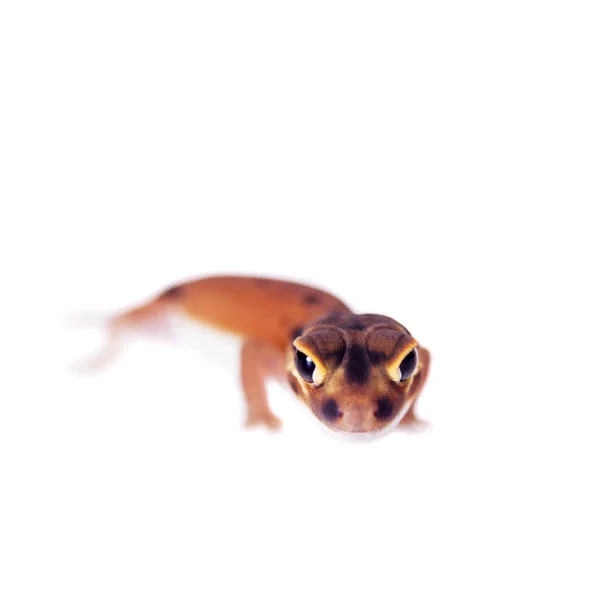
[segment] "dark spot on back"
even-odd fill
[[[290,385],[295,394],[300,395],[301,391],[300,387],[295,377],[290,373],[289,373],[287,377],[289,385]]]
[[[174,286],[168,289],[161,294],[161,298],[178,298],[182,296],[183,292],[183,287],[184,286],[180,285],[178,286]]]
[[[317,294],[313,293],[309,293],[309,294],[304,295],[303,300],[306,305],[312,305],[320,303],[321,299]]]
[[[337,403],[335,399],[331,398],[324,403],[322,409],[323,415],[327,421],[335,421],[343,415],[339,410]]]
[[[368,381],[370,373],[370,367],[368,355],[362,346],[353,345],[348,348],[345,369],[345,375],[346,379],[349,383],[362,384],[366,383]]]
[[[374,413],[374,416],[378,419],[382,420],[386,420],[390,418],[394,411],[394,407],[392,402],[387,397],[383,397],[377,400],[377,409]]]
[[[359,331],[364,330],[367,328],[362,319],[358,316],[351,314],[339,312],[332,312],[320,320],[321,324],[338,326],[344,329]]]
[[[337,325],[340,321],[345,315],[345,313],[337,311],[329,313],[323,317],[319,320],[319,324],[328,325]]]
[[[268,279],[264,278],[256,278],[255,277],[254,282],[257,287],[263,288],[268,286],[272,282]]]

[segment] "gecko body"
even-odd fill
[[[241,339],[240,360],[241,381],[247,405],[247,426],[262,424],[274,430],[280,426],[280,419],[270,410],[265,382],[271,378],[286,384],[320,422],[331,430],[352,436],[378,437],[400,425],[412,425],[420,423],[415,414],[415,404],[427,378],[430,355],[402,324],[387,316],[374,314],[356,314],[342,301],[328,292],[299,283],[259,277],[214,276],[181,283],[168,288],[148,302],[110,319],[108,344],[93,361],[94,365],[104,364],[115,353],[126,331],[165,326],[169,321],[169,316],[178,315]]]

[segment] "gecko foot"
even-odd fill
[[[412,433],[417,433],[426,431],[431,428],[431,423],[428,421],[420,419],[416,417],[409,417],[408,419],[404,418],[397,426],[397,430]]]
[[[263,425],[270,430],[275,431],[280,429],[282,425],[282,421],[276,416],[273,413],[265,411],[259,412],[251,412],[248,416],[245,425],[248,428],[256,427],[262,425]]]

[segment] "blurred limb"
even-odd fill
[[[242,384],[247,404],[248,412],[246,423],[247,427],[259,425],[265,425],[268,429],[275,430],[281,427],[281,420],[272,412],[268,403],[266,380],[271,377],[281,381],[286,379],[284,353],[267,343],[255,340],[246,340],[243,345],[241,351],[241,374]]]
[[[117,328],[110,327],[106,339],[102,347],[95,353],[72,364],[70,368],[71,372],[79,375],[97,373],[105,369],[115,362],[126,346],[126,343],[121,333]]]
[[[148,335],[155,337],[170,337],[171,331],[168,316],[169,306],[161,297],[151,302],[115,316],[78,313],[69,316],[68,324],[81,327],[90,326],[101,326],[107,330],[106,340],[101,348],[93,355],[76,362],[70,369],[73,373],[86,374],[97,372],[103,370],[112,364],[122,353],[129,341],[128,337],[134,333]]]

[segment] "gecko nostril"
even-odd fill
[[[322,409],[323,415],[328,421],[332,421],[336,420],[342,416],[342,414],[339,410],[337,402],[333,399],[328,399],[323,405]]]
[[[388,398],[384,397],[377,400],[377,409],[374,413],[375,417],[380,420],[384,420],[388,419],[392,416],[394,409],[392,402]]]

